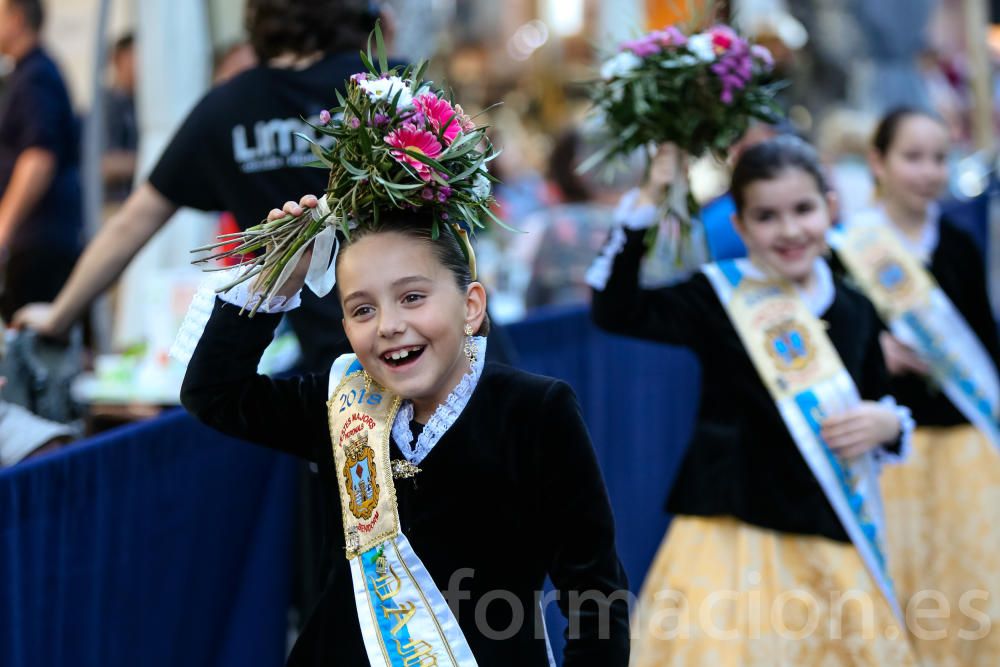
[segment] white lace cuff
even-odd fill
[[[625,246],[627,240],[624,230],[621,226],[616,225],[612,230],[610,238],[588,269],[585,275],[585,282],[595,290],[603,291],[606,287],[611,275],[615,259]]]
[[[230,283],[238,277],[241,268],[235,267],[230,270],[215,272],[206,275],[194,296],[169,352],[169,356],[186,366],[190,360],[213,311],[218,289]],[[222,300],[240,307],[252,306],[249,280],[219,295]],[[274,297],[259,309],[266,313],[284,312],[296,308],[301,302],[301,290],[290,298],[283,297]],[[261,298],[259,294],[253,297]]]
[[[658,212],[656,207],[648,204],[637,206],[639,191],[636,187],[622,195],[613,217],[614,225],[609,239],[586,272],[584,281],[595,290],[603,291],[606,287],[611,275],[615,258],[622,252],[627,240],[625,230],[642,230],[650,228],[658,222]]]
[[[899,421],[900,429],[900,445],[898,453],[889,450],[884,447],[874,450],[874,457],[876,462],[881,465],[898,465],[904,463],[910,455],[912,444],[912,438],[916,425],[909,408],[898,404],[892,395],[880,399],[879,404],[893,409]]]
[[[624,194],[620,200],[613,217],[614,223],[627,229],[638,230],[648,229],[658,223],[658,210],[654,205],[648,204],[638,205],[640,193],[637,187]]]

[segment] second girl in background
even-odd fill
[[[662,200],[665,183],[649,183],[623,200],[615,230],[591,271],[594,321],[609,331],[692,348],[702,366],[701,399],[695,432],[666,505],[675,518],[643,584],[636,621],[631,664],[636,666],[728,664],[751,665],[915,665],[885,566],[876,475],[880,463],[898,453],[912,425],[907,412],[894,404],[878,338],[879,320],[869,300],[834,277],[822,256],[835,205],[813,149],[797,139],[783,136],[748,149],[736,164],[731,187],[737,209],[736,226],[748,249],[749,259],[718,262],[680,285],[656,290],[641,290],[637,282],[647,228],[658,220],[654,203]]]
[[[1000,346],[987,294],[983,260],[973,241],[944,217],[935,202],[947,182],[948,131],[940,121],[917,110],[899,109],[885,116],[873,137],[871,165],[878,184],[879,200],[874,208],[855,215],[831,238],[839,260],[876,305],[888,329],[881,338],[895,396],[912,410],[917,423],[913,452],[906,464],[886,471],[882,481],[886,509],[889,558],[900,600],[919,621],[910,627],[924,665],[994,667],[1000,663],[1000,632],[990,630],[1000,621],[1000,437],[997,425],[1000,391],[997,374]]]

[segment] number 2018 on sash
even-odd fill
[[[342,393],[340,397],[341,406],[339,412],[342,412],[351,406],[366,404],[372,406],[378,405],[382,400],[382,394],[368,394],[364,388],[360,391],[352,389],[348,392]]]

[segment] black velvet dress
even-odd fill
[[[628,610],[626,598],[627,582],[616,551],[613,517],[602,476],[572,389],[563,382],[488,363],[465,410],[420,464],[421,472],[411,479],[395,480],[401,528],[454,611],[479,665],[502,667],[548,666],[547,649],[537,597],[547,575],[559,593],[558,604],[571,621],[564,661],[566,666],[625,667],[628,661]],[[203,422],[226,433],[315,462],[332,490],[337,487],[327,413],[328,375],[274,379],[256,374],[258,360],[270,341],[280,316],[258,313],[252,320],[238,315],[239,308],[219,301],[190,362],[182,393],[183,405]],[[287,664],[317,667],[367,665],[354,599],[349,563],[343,556],[343,531],[331,530],[333,565],[323,593],[294,648]],[[330,492],[330,517],[340,517],[339,496]],[[403,457],[393,442],[391,458]],[[574,605],[581,596],[591,601]]]

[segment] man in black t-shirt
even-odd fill
[[[0,0],[0,52],[14,60],[16,64],[6,83],[0,111],[0,317],[9,320],[15,311],[26,303],[54,298],[68,277],[80,250],[82,226],[77,123],[65,84],[56,65],[41,46],[39,36],[44,16],[39,0]]]
[[[260,63],[208,92],[190,113],[164,151],[146,182],[139,185],[86,249],[67,284],[52,304],[33,304],[17,313],[13,323],[53,336],[62,335],[84,311],[88,304],[118,278],[135,255],[182,205],[208,211],[232,211],[241,229],[259,223],[269,210],[287,200],[298,200],[302,194],[325,192],[327,171],[300,166],[313,159],[307,143],[294,134],[315,135],[302,118],[317,119],[320,110],[336,101],[336,91],[352,73],[364,70],[357,53],[364,46],[378,16],[377,7],[366,0],[247,0],[247,27]],[[341,326],[342,315],[336,298],[320,299],[304,289],[302,306],[288,314],[303,349],[302,367],[308,370],[326,370],[338,355],[350,350]]]

